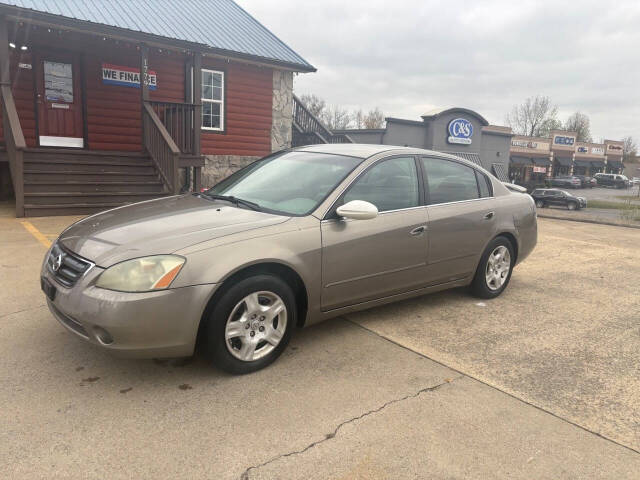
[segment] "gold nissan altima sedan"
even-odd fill
[[[477,165],[457,157],[415,148],[351,144],[309,146],[275,153],[253,163],[204,192],[157,199],[118,208],[82,219],[65,230],[48,251],[41,270],[41,284],[53,316],[71,332],[113,353],[139,357],[176,357],[192,355],[197,341],[205,346],[214,364],[231,373],[248,373],[269,365],[284,351],[294,330],[345,313],[454,287],[469,286],[474,295],[488,299],[500,295],[508,285],[514,266],[530,254],[537,241],[536,210],[531,196],[515,192]]]

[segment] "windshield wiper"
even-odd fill
[[[229,195],[210,194],[205,192],[198,194],[200,195],[213,200],[221,200],[228,201],[238,206],[243,205],[253,210],[257,211],[261,211],[262,209],[259,204],[233,196]]]

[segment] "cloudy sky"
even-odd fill
[[[494,124],[503,124],[505,115],[514,104],[536,94],[549,95],[559,108],[561,120],[578,110],[590,116],[593,137],[616,139],[629,134],[640,140],[640,0],[590,1],[538,1],[324,0],[236,0],[247,10],[318,69],[316,73],[298,75],[294,87],[297,94],[314,93],[326,99],[328,103],[367,110],[379,106],[387,116],[415,119],[433,107],[460,106],[476,110]]]

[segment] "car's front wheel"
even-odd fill
[[[287,346],[296,321],[296,306],[295,297],[289,285],[278,277],[264,274],[242,279],[228,288],[216,302],[206,328],[206,340],[209,353],[214,363],[223,370],[235,374],[246,374],[262,369],[277,359]]]
[[[544,208],[545,206],[545,205],[544,201],[540,200],[536,200],[535,204],[537,208]]]
[[[510,240],[502,236],[498,236],[489,243],[482,256],[472,283],[472,293],[478,297],[488,299],[497,297],[502,293],[509,283],[514,265],[515,258],[513,245]]]
[[[568,202],[567,205],[567,209],[570,210],[576,210],[577,208],[577,204],[574,202]]]

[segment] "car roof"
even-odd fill
[[[306,152],[323,153],[350,156],[365,159],[378,154],[386,152],[391,152],[399,154],[436,156],[443,158],[450,158],[475,168],[480,166],[457,155],[414,147],[373,144],[318,144],[293,148],[292,150]]]
[[[301,151],[319,153],[337,154],[363,158],[367,158],[379,153],[404,147],[398,147],[386,145],[366,144],[319,144],[315,145],[310,145],[294,148],[295,151]]]

